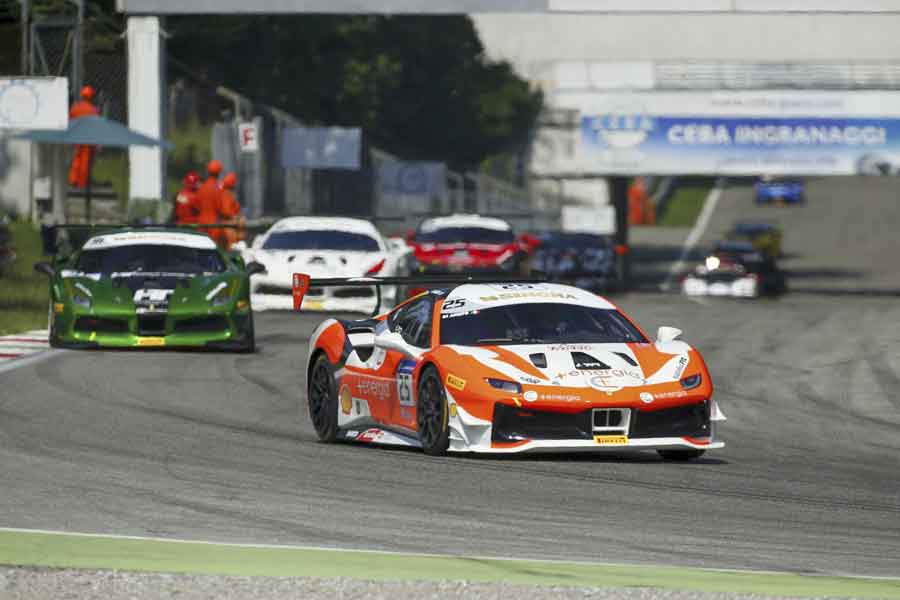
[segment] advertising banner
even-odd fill
[[[743,91],[739,92],[670,92],[561,94],[555,99],[568,108],[580,109],[577,149],[572,159],[574,171],[613,174],[691,174],[736,175],[781,174],[805,175],[900,174],[900,92]]]
[[[360,165],[362,137],[360,128],[320,127],[297,127],[284,130],[282,144],[282,167],[289,168],[336,169],[358,170]]]
[[[0,78],[0,129],[37,130],[65,130],[68,126],[68,80],[64,77],[38,77],[34,78]]]
[[[378,166],[378,177],[381,193],[386,194],[416,195],[427,196],[443,196],[446,192],[446,164],[439,162],[413,161],[388,161]]]

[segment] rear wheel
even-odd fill
[[[332,367],[325,354],[320,354],[311,369],[308,384],[308,405],[310,417],[317,435],[322,442],[334,442],[337,438],[338,429],[337,424],[338,401],[335,386],[334,376]]]
[[[444,455],[449,447],[449,428],[448,424],[449,414],[446,392],[436,369],[429,367],[422,374],[418,390],[417,407],[417,424],[418,434],[424,453],[431,455]]]
[[[680,462],[690,461],[700,457],[705,453],[705,450],[695,449],[689,450],[658,450],[659,455],[665,460]]]

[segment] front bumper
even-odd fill
[[[209,314],[176,314],[168,313],[117,315],[74,314],[71,318],[64,321],[56,331],[55,346],[67,348],[137,348],[141,349],[178,348],[210,348],[233,350],[248,348],[253,345],[253,332],[250,308],[230,312],[220,312]]]
[[[692,296],[713,296],[726,297],[755,298],[759,296],[759,287],[757,281],[748,277],[736,278],[730,281],[709,282],[702,278],[689,276],[682,282],[682,290],[685,295]]]
[[[325,288],[313,288],[308,291],[304,298],[301,311],[356,312],[371,313],[376,309],[377,295],[374,288],[365,288],[340,286]],[[254,311],[279,310],[293,310],[292,290],[288,287],[280,288],[273,286],[267,286],[259,288],[251,294],[251,300]],[[381,307],[392,307],[396,302],[396,286],[383,286]]]
[[[654,411],[634,409],[622,409],[629,413],[626,426],[619,432],[597,432],[592,429],[592,409],[574,413],[565,413],[525,409],[501,403],[495,405],[493,419],[489,421],[476,418],[457,405],[452,409],[449,425],[451,430],[449,451],[487,453],[565,452],[612,452],[625,450],[716,449],[724,447],[724,442],[716,438],[717,423],[726,420],[713,399],[700,403]]]

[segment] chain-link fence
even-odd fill
[[[434,216],[465,212],[504,218],[519,230],[550,229],[558,227],[563,198],[539,188],[527,190],[482,173],[457,173],[440,164],[404,160],[369,144],[363,135],[360,169],[354,170],[336,170],[283,167],[281,157],[285,129],[305,126],[299,119],[283,111],[253,102],[232,90],[219,87],[218,94],[232,106],[229,120],[217,122],[213,127],[212,156],[222,161],[226,169],[236,171],[239,181],[239,192],[246,215],[251,218],[292,215],[340,215],[367,218],[377,223],[387,234],[396,234],[415,228],[422,220]],[[253,151],[243,151],[239,143],[240,123],[253,124],[256,143]]]

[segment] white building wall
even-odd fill
[[[537,81],[551,64],[560,61],[614,61],[618,62],[666,60],[828,61],[897,60],[900,56],[900,15],[890,14],[867,15],[863,14],[775,15],[760,14],[620,15],[586,15],[489,14],[472,16],[489,57],[510,61],[521,75]]]

